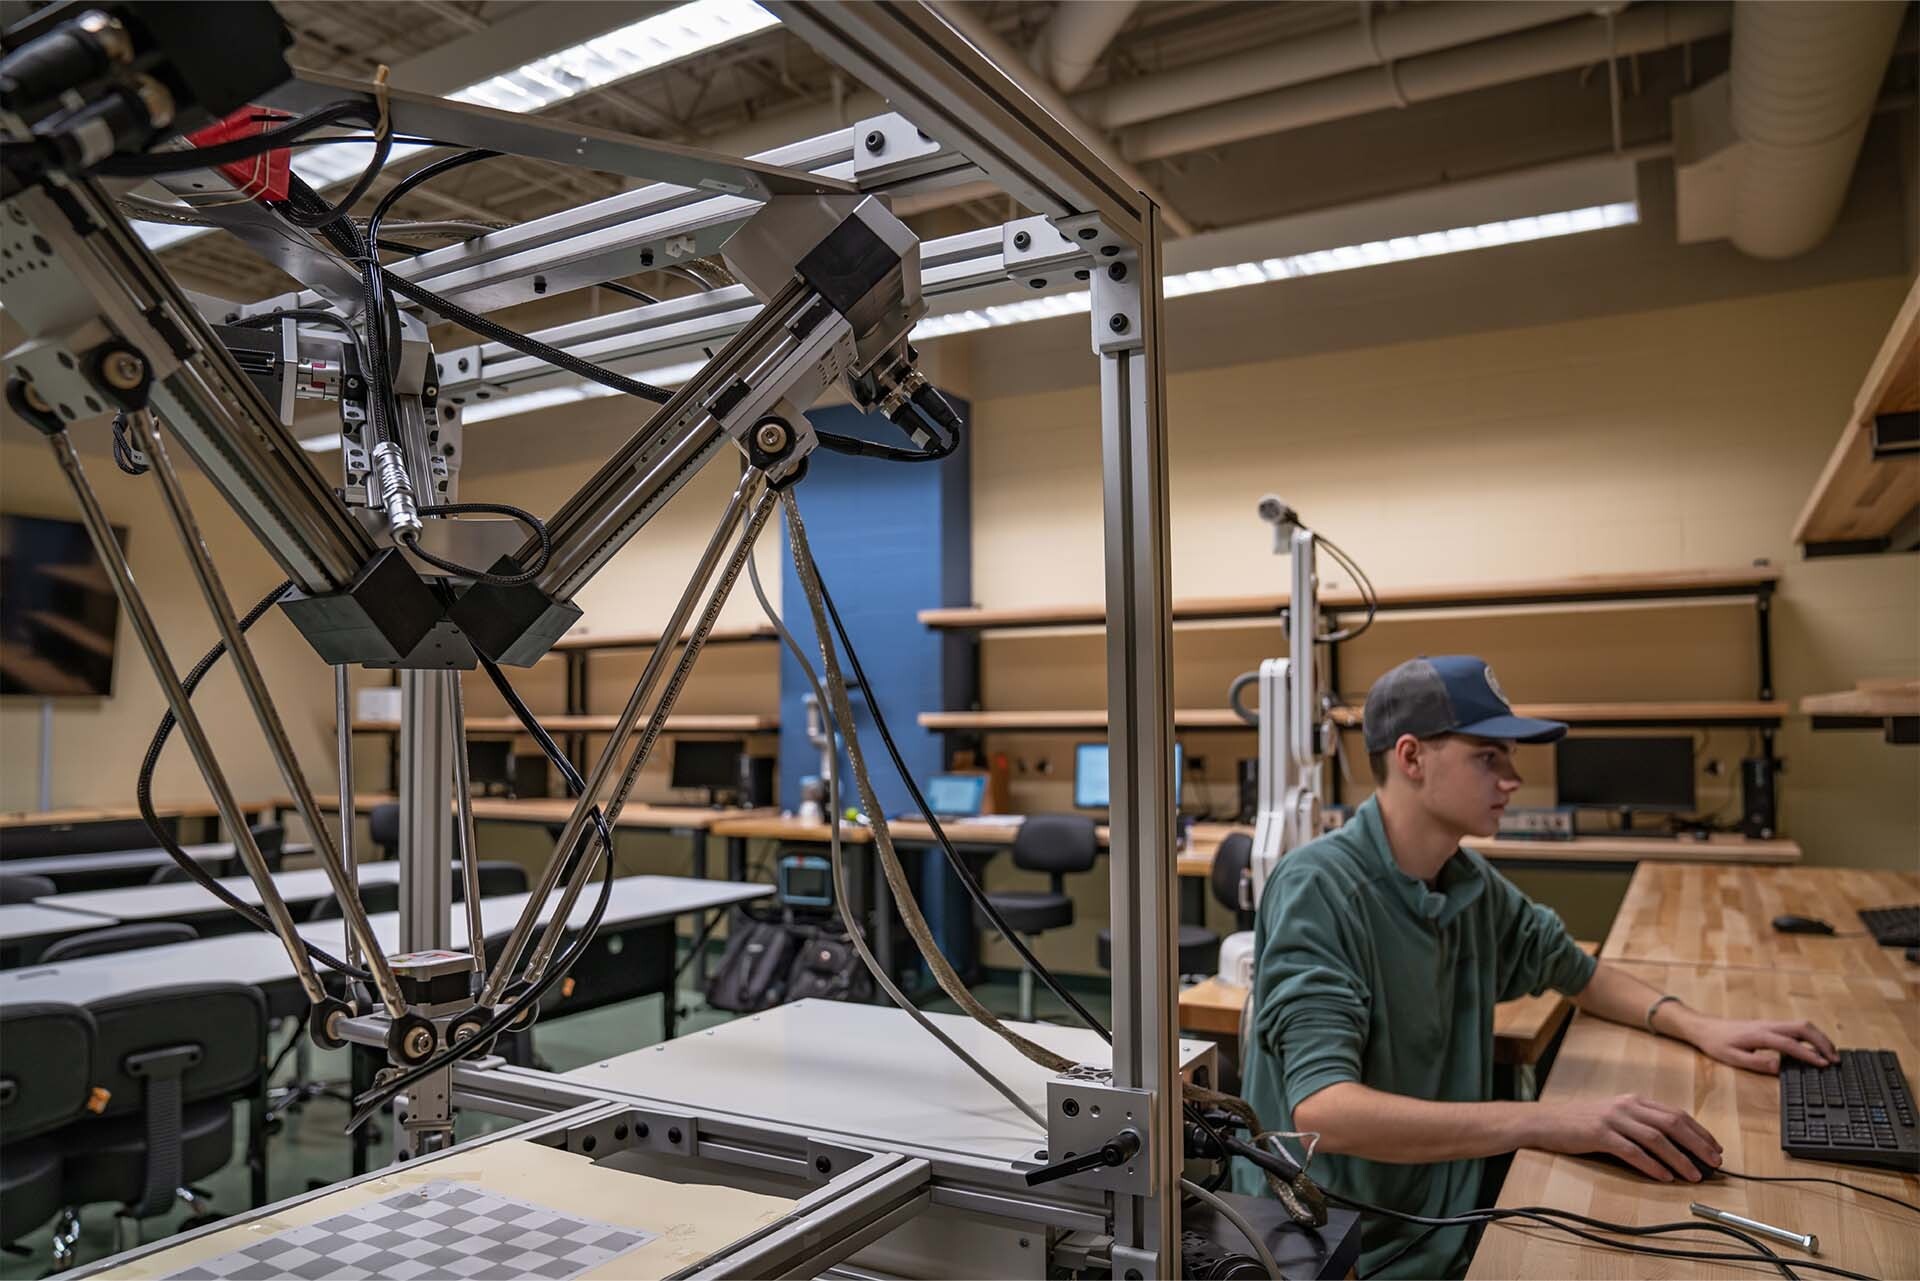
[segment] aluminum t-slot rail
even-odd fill
[[[954,298],[998,289],[1012,282],[1027,296],[1089,278],[1092,271],[1112,272],[1115,258],[1100,255],[1101,244],[1064,235],[1043,217],[1034,216],[926,242],[921,247],[920,286],[925,298]],[[637,369],[644,359],[728,340],[757,316],[762,307],[747,286],[736,285],[620,310],[536,332],[532,337],[596,364],[622,371]],[[435,354],[440,394],[456,404],[473,406],[507,394],[578,381],[540,358],[524,354],[503,343],[483,343]],[[540,272],[544,260],[533,256],[521,268]]]
[[[758,211],[762,201],[742,195],[716,195],[709,189],[658,182],[409,258],[388,270],[468,308],[482,313],[718,253],[728,238]],[[928,137],[897,113],[884,113],[836,131],[757,154],[752,162],[801,172],[869,194],[893,196],[933,190],[979,176],[968,160]],[[317,288],[241,306],[240,314],[319,305],[331,298]],[[312,277],[294,270],[296,280]]]

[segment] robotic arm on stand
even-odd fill
[[[1250,863],[1240,897],[1245,910],[1257,910],[1268,881],[1283,854],[1320,835],[1325,783],[1324,759],[1332,753],[1334,728],[1330,716],[1325,664],[1318,661],[1322,637],[1316,561],[1319,539],[1287,504],[1271,494],[1257,504],[1260,518],[1272,526],[1273,553],[1291,557],[1291,588],[1287,607],[1288,657],[1264,659],[1258,671],[1237,678],[1229,695],[1234,710],[1258,729],[1257,808]],[[1220,952],[1220,978],[1241,987],[1250,987],[1255,963],[1253,931],[1241,931],[1224,939]],[[1239,695],[1248,683],[1258,685],[1259,703],[1251,712],[1243,705]]]

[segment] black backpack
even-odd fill
[[[760,920],[737,908],[730,918],[728,946],[707,985],[706,1000],[713,1008],[742,1013],[758,1012],[782,1003],[787,997],[786,988],[800,941],[789,927],[779,922]]]
[[[845,934],[835,930],[811,928],[804,930],[788,982],[786,999],[821,998],[841,1001],[866,1002],[872,1000],[875,990],[872,976]]]

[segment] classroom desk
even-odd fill
[[[1550,990],[1538,996],[1526,996],[1496,1005],[1494,1029],[1496,1063],[1513,1066],[1537,1064],[1574,1007],[1570,999]],[[1243,1010],[1250,992],[1212,977],[1182,990],[1179,997],[1179,1021],[1182,1029],[1222,1038],[1238,1038]],[[1591,955],[1598,951],[1599,944],[1582,940],[1578,945]]]
[[[228,913],[231,909],[203,887],[191,881],[165,884],[58,894],[37,900],[47,906],[87,912],[125,922],[195,918]],[[324,869],[314,868],[274,874],[272,880],[279,894],[291,907],[333,898],[333,888]],[[385,861],[360,864],[355,868],[360,886],[398,883],[400,866],[397,862]],[[217,883],[251,906],[260,906],[263,901],[257,887],[249,876],[221,877]]]
[[[1555,868],[1610,867],[1666,862],[1704,862],[1737,865],[1798,863],[1803,854],[1798,844],[1788,839],[1756,840],[1736,835],[1717,834],[1702,841],[1667,837],[1594,835],[1563,841],[1470,837],[1461,843],[1496,864]],[[1210,874],[1213,855],[1225,833],[1237,830],[1252,833],[1249,827],[1226,824],[1195,824],[1191,847],[1179,856],[1179,875],[1201,877]]]
[[[0,832],[25,827],[46,827],[69,828],[92,823],[137,820],[142,817],[137,805],[102,807],[71,807],[42,811],[11,811],[0,813]],[[217,807],[210,801],[177,803],[163,803],[156,805],[156,812],[163,819],[195,818],[210,819],[219,817]],[[242,803],[242,812],[253,813],[264,807],[259,805]]]
[[[1692,864],[1645,865],[1637,869],[1601,952],[1609,960],[1698,963],[1802,973],[1887,978],[1908,985],[1909,999],[1920,984],[1920,967],[1904,959],[1903,950],[1875,945],[1856,914],[1857,908],[1920,903],[1920,873],[1840,868],[1733,868]],[[1841,933],[1835,936],[1780,934],[1770,928],[1773,917],[1789,913],[1820,917]]]
[[[115,923],[111,918],[34,903],[0,904],[0,964],[14,965],[32,958],[49,939],[109,927]]]
[[[1819,1237],[1820,1261],[1880,1277],[1920,1277],[1920,1232],[1911,1213],[1828,1185],[1755,1184],[1729,1180],[1662,1184],[1585,1159],[1523,1150],[1510,1167],[1498,1205],[1545,1204],[1619,1222],[1646,1223],[1686,1220],[1692,1200]],[[1828,1177],[1910,1201],[1920,1200],[1920,1178],[1871,1169],[1790,1158],[1779,1147],[1778,1080],[1713,1062],[1685,1044],[1577,1013],[1564,1040],[1542,1097],[1548,1103],[1634,1092],[1692,1113],[1723,1144],[1727,1168],[1750,1174]],[[1912,1082],[1920,1051],[1911,986],[1884,976],[1678,964],[1623,963],[1624,968],[1662,992],[1673,992],[1695,1008],[1719,1015],[1764,1015],[1816,1020],[1841,1047],[1895,1048]],[[1541,1228],[1495,1224],[1487,1229],[1468,1274],[1471,1278],[1578,1277],[1593,1279],[1662,1276],[1750,1278],[1772,1274],[1748,1265],[1658,1261],[1586,1243]],[[1664,1244],[1713,1250],[1736,1248],[1732,1241],[1703,1233]],[[1788,1260],[1805,1257],[1787,1246],[1774,1246]]]
[[[623,807],[614,827],[661,831],[688,839],[692,848],[691,876],[703,880],[708,874],[708,832],[724,823],[745,818],[778,817],[772,809],[736,809],[695,806],[661,806],[629,802]],[[537,798],[473,797],[470,805],[476,822],[508,822],[544,826],[557,834],[571,814],[575,801],[565,798]],[[392,793],[364,793],[355,796],[355,813],[366,814],[379,805],[398,800]],[[336,812],[340,806],[337,797],[320,797],[318,803],[323,812]],[[276,813],[294,808],[290,798],[280,797],[271,801]]]
[[[5,860],[0,863],[0,874],[45,876],[58,880],[66,876],[92,873],[136,870],[171,865],[173,861],[167,851],[156,847]],[[221,862],[235,858],[235,846],[229,842],[213,842],[181,846],[182,850],[196,863]]]

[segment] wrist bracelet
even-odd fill
[[[1670,993],[1659,997],[1649,1006],[1645,1014],[1644,1019],[1646,1029],[1656,1035],[1660,1035],[1653,1023],[1654,1014],[1665,1004],[1669,1002],[1678,1002],[1680,998]]]

